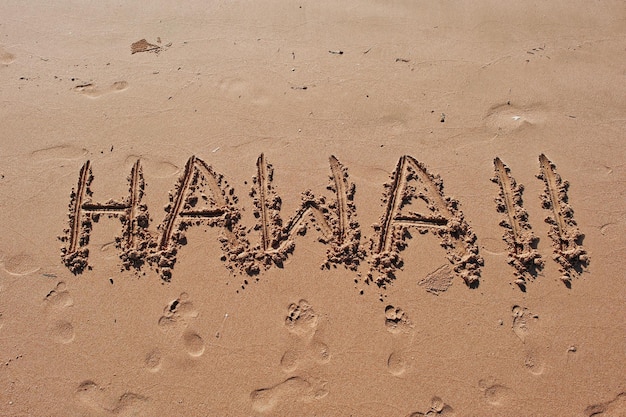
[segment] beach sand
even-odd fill
[[[480,2],[272,1],[224,2],[3,2],[0,6],[0,231],[0,415],[5,416],[626,416],[626,241],[626,146],[626,9],[621,1]]]

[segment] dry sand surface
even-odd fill
[[[28,2],[5,0],[0,7],[0,416],[626,416],[626,205],[626,8],[623,1],[469,2],[433,1],[286,1]]]

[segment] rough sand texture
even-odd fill
[[[626,416],[626,244],[626,149],[626,10],[623,1],[474,2],[270,1],[192,2],[1,2],[0,7],[0,230],[0,416],[478,416]]]

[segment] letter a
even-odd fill
[[[375,252],[372,267],[382,275],[374,277],[371,270],[367,278],[382,288],[395,278],[395,272],[403,263],[399,253],[406,247],[406,231],[410,226],[422,232],[430,231],[441,238],[441,246],[447,250],[449,260],[453,265],[454,271],[463,278],[467,285],[476,285],[479,277],[482,260],[478,254],[478,249],[475,243],[476,237],[464,219],[462,212],[458,208],[458,202],[443,195],[442,181],[428,172],[426,167],[410,156],[401,156],[385,195],[386,209],[381,220],[381,224],[376,226],[379,238],[374,243]],[[428,214],[418,213],[410,210],[410,204],[413,199],[420,199],[425,203],[428,210]]]
[[[163,279],[168,282],[171,278],[171,271],[176,261],[176,254],[181,245],[187,243],[183,232],[190,226],[204,223],[210,226],[218,226],[223,227],[223,233],[220,239],[224,253],[223,260],[229,261],[228,267],[240,266],[248,272],[252,272],[252,255],[246,256],[244,252],[247,246],[241,226],[237,225],[240,215],[235,205],[237,199],[234,195],[233,189],[228,186],[221,175],[214,172],[212,168],[199,158],[193,156],[187,161],[184,172],[177,185],[176,191],[170,194],[170,204],[166,207],[167,215],[159,228],[162,233],[157,247],[157,251],[151,259],[152,263],[156,263]]]

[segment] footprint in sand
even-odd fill
[[[125,91],[128,87],[128,82],[124,81],[118,81],[105,88],[101,88],[94,84],[90,83],[79,85],[73,88],[72,90],[88,97],[93,98],[97,98],[111,93]]]
[[[312,378],[308,379],[295,376],[288,379],[278,384],[268,388],[263,388],[253,391],[250,395],[253,409],[258,412],[267,412],[272,410],[281,403],[310,402],[320,399],[328,395],[327,382],[322,380]]]
[[[510,388],[504,385],[498,383],[493,379],[484,379],[480,380],[478,384],[480,389],[483,393],[485,401],[491,405],[497,406],[502,405],[508,402],[512,392]]]
[[[310,338],[314,335],[318,322],[318,316],[308,302],[304,299],[296,303],[290,304],[288,308],[288,314],[285,320],[285,324],[289,331],[300,336]]]
[[[7,51],[2,47],[0,45],[0,65],[8,65],[15,61],[15,55]]]
[[[58,343],[65,344],[72,342],[75,336],[74,328],[71,322],[64,317],[68,313],[68,309],[73,306],[73,301],[64,282],[59,282],[55,288],[48,293],[44,299],[44,307],[48,321],[48,331],[54,341]]]
[[[88,380],[81,383],[76,390],[75,395],[79,403],[88,408],[101,414],[108,415],[135,416],[142,415],[146,415],[147,411],[148,398],[144,396],[131,392],[125,392],[119,396],[112,395],[93,381]]]
[[[400,376],[406,372],[410,364],[406,354],[406,350],[412,342],[414,336],[413,325],[407,315],[403,310],[392,305],[388,305],[385,309],[385,326],[387,330],[394,335],[393,342],[393,349],[387,360],[387,368],[390,373],[395,376]]]
[[[626,392],[621,392],[614,398],[606,402],[601,403],[588,406],[585,410],[585,416],[588,417],[598,416],[605,417],[622,417],[626,416]]]
[[[128,165],[133,165],[139,158],[145,172],[149,172],[148,176],[158,178],[165,178],[173,176],[180,173],[181,168],[172,162],[165,159],[154,159],[147,156],[135,154],[131,154],[126,157],[125,162]]]
[[[144,364],[146,368],[152,372],[156,372],[161,369],[162,361],[163,360],[161,351],[159,349],[155,348],[146,355],[144,360]]]
[[[23,276],[31,274],[38,271],[40,268],[36,261],[34,256],[24,253],[21,253],[3,258],[2,263],[5,271],[10,274],[16,276]]]
[[[526,308],[515,305],[512,309],[512,329],[516,336],[521,340],[524,345],[526,350],[524,358],[524,366],[532,375],[541,375],[544,371],[545,365],[542,359],[536,344],[532,342],[532,328],[535,324],[534,323],[539,319],[538,315],[532,313]]]
[[[285,319],[285,325],[289,332],[295,336],[295,340],[291,348],[286,351],[281,359],[281,366],[285,372],[291,372],[295,370],[300,363],[310,360],[317,364],[325,364],[329,362],[331,357],[329,347],[317,337],[319,318],[313,309],[307,301],[303,299],[296,303],[292,303],[288,308],[288,313]]]
[[[297,303],[290,304],[285,319],[285,326],[292,336],[292,345],[283,355],[280,362],[283,371],[290,373],[299,368],[306,370],[322,364],[327,364],[330,360],[330,352],[328,346],[320,340],[317,334],[320,321],[319,317],[307,300],[302,299]],[[310,378],[299,376],[293,376],[269,388],[261,388],[254,391],[250,394],[253,409],[258,412],[264,412],[272,410],[280,404],[288,404],[300,401],[308,402],[324,398],[328,394],[327,381],[317,378]]]
[[[524,343],[529,333],[529,321],[538,319],[538,316],[532,314],[525,308],[515,305],[512,309],[512,313],[513,321],[512,328],[517,337]]]
[[[426,417],[443,416],[452,417],[457,416],[453,408],[447,404],[438,396],[434,396],[431,400],[431,404],[429,410],[425,412],[413,412],[406,417]]]
[[[193,331],[185,331],[182,337],[183,343],[186,348],[188,354],[193,357],[199,357],[204,353],[205,347],[202,337]]]
[[[266,90],[257,83],[252,83],[249,81],[239,77],[227,77],[219,81],[217,85],[218,90],[229,100],[237,100],[244,99],[256,105],[264,105],[270,102],[270,96],[268,95]]]
[[[189,299],[188,294],[182,293],[177,299],[169,303],[164,309],[163,313],[158,322],[159,328],[164,332],[180,340],[188,354],[193,357],[199,357],[204,353],[205,347],[203,338],[195,331],[188,328],[191,323],[198,315],[198,311],[194,308],[193,304]]]
[[[38,149],[30,153],[30,158],[38,162],[43,162],[53,160],[76,160],[84,158],[88,153],[88,149],[68,144],[60,145]]]

